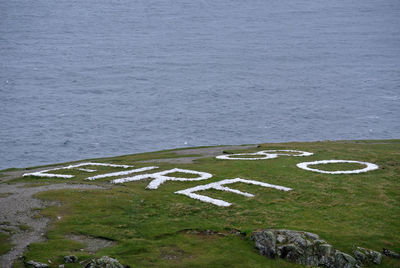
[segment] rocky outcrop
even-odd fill
[[[353,251],[353,255],[354,255],[359,264],[364,265],[369,265],[373,263],[374,264],[379,265],[382,261],[382,254],[376,251],[360,247],[355,247]]]
[[[113,258],[107,256],[103,256],[102,258],[96,259],[91,260],[85,267],[86,268],[124,268],[124,266],[119,263],[119,261]]]
[[[255,246],[261,254],[271,258],[279,257],[288,261],[300,264],[314,266],[322,266],[330,268],[347,268],[360,267],[357,263],[356,259],[349,255],[333,248],[330,244],[323,240],[316,234],[306,232],[290,230],[281,230],[269,229],[254,232],[251,237],[255,242]]]

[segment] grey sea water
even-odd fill
[[[400,138],[400,0],[353,0],[320,1],[264,0],[178,0],[174,1],[132,0],[34,0],[1,0],[0,5],[0,168],[22,167],[95,157],[100,157],[198,145],[236,144],[283,141],[304,141],[334,139],[377,139]]]

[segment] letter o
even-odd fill
[[[302,169],[314,172],[322,173],[327,174],[350,174],[361,173],[370,171],[375,170],[379,168],[379,166],[375,164],[367,162],[356,161],[352,160],[320,160],[322,161],[306,162],[298,163],[297,166],[298,167]],[[339,171],[326,171],[318,169],[311,168],[307,167],[310,165],[325,164],[329,164],[332,163],[355,163],[359,164],[366,165],[366,167],[362,169],[353,170]]]
[[[257,152],[255,153],[242,153],[236,154],[220,155],[216,157],[217,159],[230,160],[260,160],[276,158],[279,156],[277,154],[273,154],[261,152]],[[240,157],[244,155],[249,155],[260,156],[258,157],[250,158]],[[239,156],[239,157],[235,157],[235,156]]]

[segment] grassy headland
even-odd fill
[[[155,190],[145,190],[150,179],[116,185],[108,183],[113,177],[86,182],[85,177],[122,170],[114,167],[95,167],[98,171],[89,174],[78,170],[61,170],[57,173],[76,175],[70,179],[29,177],[18,178],[10,182],[23,182],[31,184],[80,183],[100,185],[109,188],[102,190],[62,190],[43,192],[37,196],[43,200],[58,201],[63,205],[49,207],[41,211],[40,215],[51,218],[52,222],[45,242],[32,244],[25,255],[26,259],[44,262],[51,260],[54,265],[61,264],[63,256],[73,254],[82,259],[98,256],[109,255],[132,267],[302,267],[282,260],[271,260],[259,255],[249,237],[252,231],[262,228],[282,228],[313,232],[341,251],[351,253],[354,245],[381,251],[383,247],[400,252],[400,140],[346,141],[306,142],[262,144],[257,148],[229,151],[229,153],[243,153],[274,149],[288,149],[314,152],[312,156],[304,157],[282,156],[273,159],[250,161],[219,160],[214,157],[199,158],[191,163],[141,162],[145,160],[182,157],[189,155],[175,155],[174,150],[91,160],[96,162],[133,165],[137,168],[157,165],[159,169],[146,172],[151,173],[174,168],[187,169],[211,173],[213,177],[207,180],[187,182],[167,181]],[[238,183],[228,187],[254,194],[253,198],[215,190],[208,190],[200,193],[210,197],[224,200],[233,204],[229,207],[220,207],[173,193],[179,190],[218,181],[237,177],[289,187],[293,189],[289,192]],[[296,163],[331,159],[357,160],[378,164],[380,169],[364,173],[335,175],[311,172],[297,168]],[[69,239],[70,234],[108,239],[114,242],[113,246],[104,248],[94,253],[84,250],[84,244]],[[332,164],[315,167],[327,170],[359,169],[358,164]],[[400,261],[384,257],[381,267],[400,267]],[[243,235],[233,234],[232,230],[239,230]],[[216,231],[206,234],[205,230]]]

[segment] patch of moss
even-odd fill
[[[10,240],[10,235],[2,232],[0,232],[0,256],[5,254],[12,249],[12,244]]]

